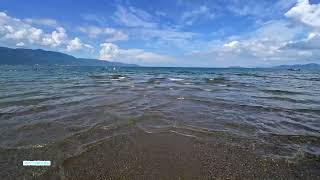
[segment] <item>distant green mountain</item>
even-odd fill
[[[124,63],[104,61],[95,59],[91,59],[77,58],[63,53],[51,51],[47,51],[39,49],[35,50],[31,49],[15,49],[3,47],[0,47],[0,65],[33,65],[37,64],[42,65],[68,65],[91,66],[138,66],[133,64],[124,64]]]
[[[312,63],[308,63],[310,64],[302,64],[286,65],[282,65],[273,67],[273,68],[284,69],[320,69],[320,64]]]

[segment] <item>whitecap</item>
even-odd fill
[[[170,81],[183,81],[185,79],[177,78],[169,78]]]

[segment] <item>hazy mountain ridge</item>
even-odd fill
[[[287,69],[320,69],[320,64],[313,63],[310,63],[306,64],[301,64],[287,65],[283,65],[275,66],[272,68]]]
[[[32,65],[36,64],[43,65],[69,65],[92,66],[138,66],[133,64],[128,64],[116,62],[104,61],[95,59],[77,58],[73,56],[58,52],[52,51],[48,51],[40,49],[15,49],[3,47],[0,47],[0,65]]]

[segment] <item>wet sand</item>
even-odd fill
[[[289,160],[284,158],[278,159],[263,157],[255,153],[258,148],[251,142],[243,142],[243,146],[234,145],[232,141],[242,141],[236,137],[225,136],[222,134],[211,135],[209,140],[204,137],[188,136],[188,132],[178,130],[171,130],[167,132],[148,133],[137,128],[128,127],[108,132],[110,136],[104,133],[104,138],[94,142],[86,143],[88,136],[102,136],[102,131],[98,132],[95,128],[92,132],[87,132],[87,136],[74,136],[57,143],[43,147],[36,147],[24,149],[1,149],[1,176],[5,179],[72,179],[76,180],[89,179],[320,179],[320,165],[319,158],[309,156]],[[31,159],[48,159],[53,161],[53,167],[22,167],[22,159],[28,157]],[[123,130],[130,133],[121,133]]]

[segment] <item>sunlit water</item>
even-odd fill
[[[212,69],[190,68],[137,68],[38,66],[0,66],[0,147],[26,147],[34,145],[40,146],[63,139],[71,135],[97,126],[106,127],[117,122],[125,122],[129,121],[140,122],[137,126],[148,133],[163,131],[169,131],[170,127],[191,128],[195,131],[222,132],[233,135],[281,149],[281,151],[269,152],[273,156],[291,156],[300,152],[320,155],[320,72],[304,70],[296,72],[286,70],[266,69]]]

